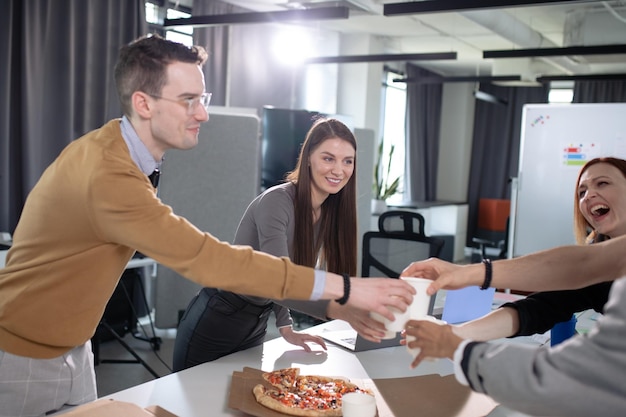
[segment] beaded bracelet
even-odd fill
[[[492,264],[490,259],[483,259],[482,262],[485,266],[485,278],[483,284],[479,289],[484,290],[488,289],[491,285],[492,277]]]
[[[344,291],[344,293],[342,297],[338,299],[334,300],[341,305],[342,305],[346,304],[349,298],[350,292],[350,277],[349,275],[344,273],[340,275],[343,277]]]

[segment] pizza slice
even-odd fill
[[[308,375],[304,376],[300,376],[297,378],[295,387],[296,391],[305,392],[316,392],[324,394],[334,394],[342,395],[351,392],[366,392],[373,395],[369,390],[362,389],[355,384],[346,379],[340,378],[335,378],[313,375]]]
[[[296,382],[300,372],[300,368],[285,368],[277,370],[268,372],[264,372],[262,375],[263,379],[273,386],[278,388],[291,390],[295,388]]]
[[[257,402],[262,405],[272,410],[285,414],[294,416],[317,417],[337,417],[342,416],[341,406],[335,401],[330,401],[324,397],[312,396],[305,396],[282,389],[267,389],[263,384],[259,384],[254,387],[253,392]]]

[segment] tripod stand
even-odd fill
[[[141,274],[137,269],[130,269],[125,271],[119,283],[106,308],[95,335],[92,339],[95,366],[101,363],[137,363],[143,365],[146,370],[156,378],[160,377],[137,353],[129,344],[124,341],[123,335],[129,332],[134,338],[148,342],[154,351],[159,350],[162,340],[154,335],[154,328],[152,328],[153,337],[141,337],[136,328],[139,316],[136,306],[140,301],[144,304],[140,307],[145,308],[145,313],[149,315],[149,307],[147,302]],[[100,359],[100,343],[104,340],[110,340],[111,336],[115,340],[135,358],[127,360],[121,359]]]

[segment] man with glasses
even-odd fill
[[[197,144],[200,125],[209,119],[207,109],[211,95],[206,93],[201,67],[207,54],[201,47],[188,47],[154,36],[141,38],[121,48],[115,78],[124,115],[72,142],[45,171],[26,201],[4,268],[0,273],[0,416],[40,416],[70,405],[85,403],[96,398],[95,377],[90,342],[107,303],[128,261],[137,250],[202,285],[274,299],[336,299],[339,303],[393,317],[387,306],[406,309],[414,291],[401,280],[373,279],[363,280],[310,269],[243,247],[230,246],[199,230],[160,201],[149,178],[159,167],[168,149],[191,149]]]

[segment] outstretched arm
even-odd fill
[[[348,285],[344,285],[344,280],[342,276],[329,272],[327,275],[324,291],[321,297],[323,299],[337,300],[347,296],[346,305],[352,307],[370,312],[375,312],[391,320],[395,319],[388,307],[394,307],[402,311],[406,310],[410,304],[415,293],[413,287],[403,280],[384,278],[364,278],[353,277],[348,280]]]
[[[484,316],[459,325],[452,326],[452,331],[458,336],[464,339],[470,339],[476,341],[487,341],[506,337],[510,337],[518,333],[519,325],[519,319],[517,311],[513,308],[503,307],[490,312]]]
[[[525,291],[540,291],[581,288],[595,283],[613,280],[626,275],[626,235],[597,244],[585,246],[564,246],[539,252],[508,260],[493,261],[493,278],[491,286],[498,288],[508,288]],[[471,286],[482,286],[485,278],[485,266],[481,264],[473,264],[462,266],[449,263],[435,258],[426,261],[414,262],[403,271],[403,276],[418,276],[434,280],[429,289],[429,293],[433,294],[441,288],[456,289]]]

